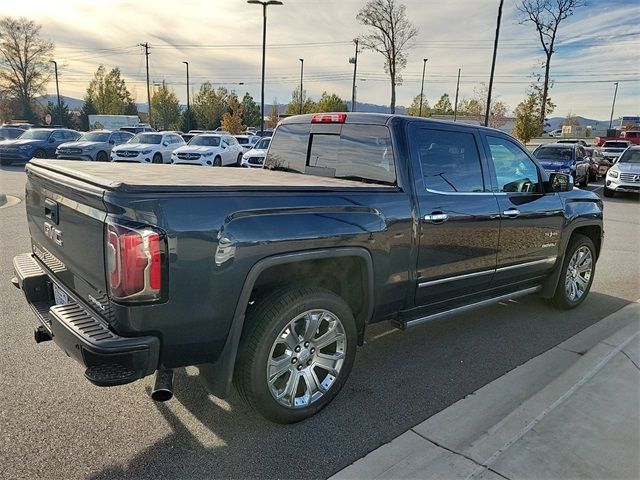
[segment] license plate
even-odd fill
[[[55,303],[58,305],[64,305],[69,303],[68,297],[66,293],[55,284],[53,284],[53,288]]]

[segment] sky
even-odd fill
[[[144,50],[137,44],[149,42],[151,83],[166,82],[185,104],[187,92],[184,60],[189,62],[192,93],[205,81],[234,90],[241,96],[247,91],[259,102],[260,90],[262,30],[262,7],[239,0],[32,0],[22,2],[0,1],[0,16],[23,16],[42,24],[42,35],[56,43],[55,56],[59,66],[60,94],[81,99],[98,66],[119,67],[137,102],[146,102]],[[615,82],[620,82],[614,115],[640,115],[640,0],[588,0],[588,4],[561,24],[550,71],[555,82],[550,96],[557,106],[553,116],[577,115],[598,119],[609,119]],[[304,85],[307,95],[317,100],[324,90],[347,99],[351,98],[353,67],[348,61],[354,54],[353,39],[367,31],[355,18],[366,0],[283,0],[284,5],[268,7],[265,103],[287,103],[300,80],[300,58],[304,58]],[[420,92],[423,58],[427,58],[424,93],[432,106],[443,93],[455,96],[457,72],[461,68],[460,98],[470,98],[482,82],[488,82],[499,0],[400,0],[419,33],[408,53],[408,64],[402,74],[404,82],[397,89],[397,105],[408,105]],[[542,72],[543,53],[533,24],[520,24],[515,0],[506,0],[504,5],[493,95],[507,104],[511,111],[524,97],[534,72]],[[387,105],[390,98],[389,81],[383,70],[383,56],[365,49],[358,56],[357,101]],[[53,80],[48,87],[48,94],[56,93]]]

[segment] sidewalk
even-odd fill
[[[418,425],[336,474],[332,479],[406,478],[425,479],[570,479],[579,478],[608,479],[640,479],[640,303],[632,303],[541,355],[534,358]]]

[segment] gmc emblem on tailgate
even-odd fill
[[[56,228],[48,222],[44,222],[44,234],[58,245],[61,246],[63,245],[62,234],[61,230]]]

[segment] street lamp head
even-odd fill
[[[185,61],[182,61],[183,64],[188,65],[189,65],[189,62]]]
[[[426,63],[428,60],[427,58],[424,58],[423,61],[424,62]]]
[[[270,0],[266,1],[256,0],[247,0],[248,5],[249,4],[256,4],[265,6],[272,5],[283,5],[283,2],[278,0]]]
[[[298,59],[302,62],[304,62],[304,59],[302,58]]]
[[[266,2],[266,5],[283,5],[283,2],[279,0],[270,0]]]

